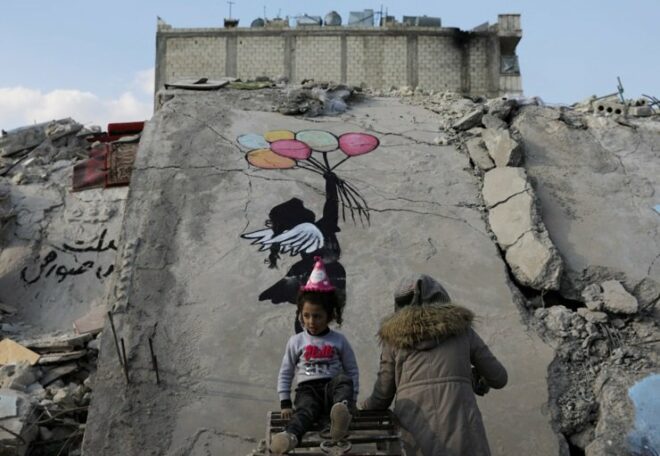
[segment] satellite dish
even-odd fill
[[[340,15],[335,11],[331,11],[325,16],[324,21],[324,25],[329,26],[341,26],[341,24],[342,20]]]
[[[261,28],[265,26],[265,21],[261,18],[257,18],[253,20],[250,26],[252,28]]]

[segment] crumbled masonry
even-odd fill
[[[333,171],[363,197],[370,217],[346,207],[337,224],[348,298],[342,331],[352,341],[361,371],[362,397],[367,394],[377,371],[379,347],[374,335],[380,319],[392,311],[390,284],[412,269],[439,277],[451,296],[478,314],[477,329],[510,372],[510,386],[479,399],[493,454],[588,455],[646,454],[655,437],[643,435],[628,391],[658,371],[660,277],[659,182],[660,115],[653,106],[631,106],[617,115],[614,100],[594,98],[572,106],[548,107],[536,98],[484,99],[404,87],[377,91],[318,82],[297,86],[280,85],[252,90],[228,88],[202,93],[176,89],[157,94],[158,109],[142,136],[129,187],[71,192],[72,165],[87,157],[88,136],[100,133],[67,119],[14,131],[0,138],[0,335],[5,342],[0,349],[0,425],[0,454],[35,455],[133,455],[263,454],[265,412],[278,408],[275,379],[285,343],[293,329],[293,306],[258,299],[263,290],[280,280],[301,257],[281,254],[275,269],[264,263],[270,251],[261,251],[240,236],[261,229],[273,208],[295,197],[318,219],[323,217],[326,192],[322,175],[300,168],[265,170],[250,165],[236,137],[276,130],[320,130],[333,133],[362,132],[378,137],[379,146],[367,155],[352,157]],[[156,379],[150,345],[158,360],[159,384]],[[117,344],[105,312],[112,311]],[[120,362],[123,342],[127,372]]]

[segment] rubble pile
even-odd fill
[[[305,82],[299,87],[291,87],[286,89],[283,98],[275,109],[280,113],[286,115],[303,115],[307,117],[314,117],[322,115],[329,116],[343,114],[348,108],[348,103],[355,98],[361,91],[360,87],[355,87],[348,85],[323,82],[316,82],[311,80]]]
[[[91,383],[96,367],[99,345],[97,337],[104,325],[105,309],[101,303],[114,268],[118,233],[127,191],[126,187],[104,188],[108,181],[105,156],[100,160],[98,170],[87,165],[94,150],[119,150],[127,147],[126,135],[135,133],[135,128],[129,132],[111,135],[102,132],[100,127],[87,127],[69,118],[1,132],[0,141],[0,455],[79,455],[92,392]],[[91,190],[90,177],[101,176],[101,184]],[[112,176],[118,182],[125,182],[129,176],[116,173]],[[81,170],[79,181],[84,184],[76,188],[76,169]],[[114,169],[121,171],[133,164],[124,163]]]
[[[0,455],[27,455],[34,456],[60,454],[74,455],[79,453],[79,448],[85,428],[85,423],[92,392],[91,384],[96,365],[98,350],[98,341],[93,334],[71,334],[54,335],[16,342],[6,338],[0,344],[0,355],[3,364],[0,368],[0,403],[11,405],[10,410],[4,410],[0,419]]]
[[[552,128],[542,124],[543,120],[563,123],[570,129],[602,128],[606,121],[610,137],[618,134],[611,129],[621,128],[621,138],[634,133],[642,121],[652,132],[660,118],[656,104],[633,101],[622,103],[616,109],[602,108],[605,103],[616,104],[614,97],[596,98],[568,107],[546,107],[540,99],[472,99],[446,93],[428,93],[404,88],[375,95],[400,96],[410,104],[423,106],[441,116],[438,144],[456,144],[470,158],[475,174],[481,177],[485,219],[511,273],[512,285],[518,287],[527,318],[540,335],[556,349],[556,357],[549,370],[549,407],[556,430],[566,438],[565,450],[591,456],[624,454],[628,447],[627,433],[633,426],[635,411],[625,392],[641,379],[657,373],[660,365],[657,348],[660,332],[657,315],[660,299],[659,276],[639,278],[627,275],[625,270],[591,266],[583,271],[572,270],[566,266],[561,253],[552,240],[545,226],[535,189],[536,183],[527,175],[524,141],[515,121],[521,114],[531,112],[540,119],[539,128]],[[647,446],[638,448],[638,454],[652,454]],[[620,149],[622,141],[613,141]]]

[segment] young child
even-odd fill
[[[273,454],[283,454],[295,448],[312,425],[329,414],[331,423],[330,434],[333,441],[346,437],[352,417],[350,411],[357,398],[359,385],[359,372],[352,347],[344,336],[328,327],[330,322],[335,321],[340,325],[342,321],[343,300],[330,282],[320,257],[316,257],[314,268],[306,285],[298,292],[297,311],[304,330],[290,338],[286,347],[278,377],[278,393],[281,401],[282,417],[290,420],[284,431],[272,437],[270,449]],[[291,395],[291,383],[294,376],[297,380],[295,410],[292,410]]]
[[[456,456],[490,456],[490,451],[481,415],[474,394],[483,395],[489,387],[499,389],[507,384],[507,372],[472,327],[473,314],[470,310],[452,303],[448,294],[439,282],[426,275],[412,275],[402,280],[394,295],[395,311],[382,322],[379,332],[382,348],[379,372],[371,396],[363,402],[362,409],[387,409],[395,399],[394,411],[402,425],[402,437],[407,455],[435,456],[439,455]]]

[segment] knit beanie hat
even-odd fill
[[[328,292],[332,292],[336,289],[331,283],[327,274],[321,257],[317,256],[314,257],[315,263],[314,267],[306,284],[300,289],[303,291]]]
[[[422,274],[417,274],[404,277],[394,291],[395,309],[398,310],[409,305],[419,305],[437,303],[449,303],[451,300],[448,293],[440,283],[428,275]]]

